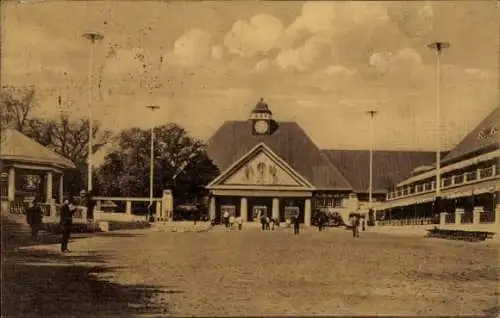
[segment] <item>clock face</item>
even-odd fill
[[[267,121],[262,120],[258,120],[254,125],[254,128],[257,133],[259,134],[263,134],[267,132],[268,130],[268,125]]]

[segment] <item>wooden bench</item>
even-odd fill
[[[482,231],[471,231],[461,230],[443,229],[435,228],[433,229],[427,229],[429,238],[430,237],[442,238],[449,239],[457,240],[474,241],[483,241],[487,239],[491,239],[496,234],[492,232]]]

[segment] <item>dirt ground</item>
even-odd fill
[[[76,317],[184,315],[204,315],[373,315],[468,315],[496,317],[499,312],[499,291],[497,285],[499,272],[498,245],[486,242],[472,243],[416,237],[389,235],[366,232],[354,240],[348,231],[338,229],[320,233],[308,228],[295,237],[288,228],[270,232],[262,232],[254,227],[240,232],[217,229],[204,233],[171,233],[142,230],[115,232],[94,236],[77,238],[70,244],[71,254],[62,256],[54,242],[15,249],[7,249],[3,270],[3,316],[41,317],[71,316]]]

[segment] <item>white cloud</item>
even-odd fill
[[[349,69],[343,66],[339,65],[332,65],[323,70],[323,72],[329,75],[340,75],[351,76],[357,73],[357,71],[355,70]]]
[[[311,35],[325,39],[330,39],[333,35],[347,32],[352,30],[353,28],[361,26],[374,27],[379,24],[388,21],[388,16],[385,8],[382,4],[374,3],[348,2],[339,3],[323,2],[313,2],[303,3],[301,14],[286,30],[287,39],[285,43],[289,47],[295,46],[298,42]]]
[[[230,53],[234,53],[244,57],[252,57],[260,54],[264,54],[275,48],[280,47],[284,36],[284,30],[282,22],[275,17],[269,14],[258,14],[251,18],[249,22],[240,20],[235,22],[231,30],[225,35],[224,43]]]
[[[320,64],[331,59],[333,55],[331,44],[320,37],[314,36],[306,41],[303,45],[297,48],[284,50],[279,53],[275,60],[276,65],[283,69],[292,69],[302,71],[316,67]]]
[[[432,30],[434,22],[434,13],[432,8],[429,3],[419,6],[406,4],[400,5],[393,4],[388,6],[388,14],[391,20],[396,23],[399,29],[410,38],[419,38]]]
[[[255,64],[254,71],[260,72],[268,70],[271,66],[271,61],[268,59],[264,59]]]
[[[390,52],[377,52],[372,54],[369,59],[369,66],[374,67],[378,71],[382,73],[389,72],[397,72],[406,71],[404,72],[412,71],[416,68],[422,65],[422,60],[418,52],[410,48],[406,48],[401,50],[394,54]]]
[[[221,60],[223,59],[224,51],[223,47],[219,45],[214,45],[213,47],[212,45],[212,50],[211,57],[215,60]]]
[[[218,58],[222,56],[222,51],[216,46],[214,49],[213,44],[212,37],[208,32],[198,29],[191,29],[178,38],[175,42],[171,55],[174,61],[184,66],[193,67],[201,65],[212,59],[212,57]]]
[[[464,73],[472,78],[485,79],[492,77],[492,72],[490,71],[480,69],[468,68],[466,69],[464,69]]]

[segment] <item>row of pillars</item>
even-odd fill
[[[312,211],[311,199],[306,197],[304,208],[304,223],[307,227],[311,225]],[[248,201],[246,197],[242,197],[240,200],[240,216],[245,222],[248,218]],[[273,198],[272,205],[272,218],[279,218],[280,204],[280,198]],[[209,210],[209,214],[211,218],[215,218],[216,214],[216,198],[211,196],[210,201]]]
[[[45,203],[51,203],[53,198],[53,172],[46,172],[45,177]],[[16,187],[15,180],[16,180],[15,175],[15,168],[10,168],[8,175],[8,201],[15,201],[15,191]],[[62,173],[59,177],[59,201],[62,201],[63,195],[63,177]]]
[[[473,215],[472,224],[475,225],[479,225],[480,223],[480,215],[485,212],[484,211],[484,207],[480,206],[476,206],[473,210]],[[456,208],[455,211],[455,220],[454,224],[456,225],[460,225],[461,223],[462,216],[465,212],[466,211],[462,208]],[[495,210],[495,222],[496,224],[500,224],[500,204],[497,204]],[[446,215],[449,213],[443,212],[441,213],[440,214],[440,225],[446,225]]]

